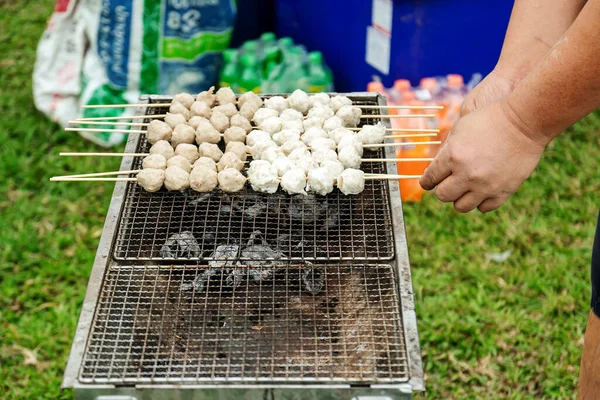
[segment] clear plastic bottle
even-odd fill
[[[332,84],[330,75],[323,63],[322,53],[318,51],[308,53],[309,62],[308,67],[309,75],[308,79],[309,83],[309,92],[313,93],[326,92],[331,91]]]
[[[239,75],[238,60],[238,52],[234,49],[226,49],[223,53],[224,65],[220,75],[219,86],[223,87],[230,86],[234,91],[238,91],[238,79]]]
[[[249,54],[244,54],[241,59],[243,67],[239,83],[239,92],[242,93],[249,91],[252,91],[256,93],[260,93],[261,89],[261,77],[259,72],[258,63],[255,55]]]

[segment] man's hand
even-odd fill
[[[462,105],[460,112],[461,117],[492,103],[504,99],[511,92],[515,85],[513,80],[509,79],[502,73],[496,70],[494,70],[481,81],[466,97]]]
[[[461,118],[456,122],[448,139],[434,160],[426,170],[420,181],[421,186],[428,191],[436,187],[436,196],[443,202],[454,202],[454,207],[457,211],[465,213],[477,208],[482,212],[489,212],[501,206],[519,187],[530,175],[540,160],[546,144],[532,140],[527,128],[521,125],[505,101],[490,104]]]

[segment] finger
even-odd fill
[[[508,198],[488,198],[479,204],[478,209],[480,212],[485,213],[492,211],[500,207],[507,199]]]
[[[454,206],[455,210],[461,213],[467,213],[478,207],[481,203],[481,202],[485,200],[485,195],[479,193],[473,192],[468,192],[462,196],[454,202]]]
[[[458,199],[468,191],[467,183],[463,180],[458,180],[455,175],[451,175],[437,185],[435,191],[436,195],[440,201],[445,202],[450,202],[454,201]]]
[[[419,183],[424,190],[431,190],[451,174],[451,170],[447,150],[446,152],[446,147],[443,147],[438,154],[424,172],[423,176],[420,178]]]

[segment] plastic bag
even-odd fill
[[[140,94],[174,94],[180,92],[198,93],[217,83],[221,60],[221,51],[228,47],[236,14],[235,0],[58,0],[55,10],[38,45],[33,77],[34,99],[38,109],[65,127],[70,120],[80,117],[109,117],[133,114],[134,109],[82,109],[83,104],[117,104],[137,102]],[[109,146],[123,142],[124,134],[81,132],[83,136],[103,146]],[[97,125],[93,128],[105,128]]]

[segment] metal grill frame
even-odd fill
[[[257,384],[239,384],[215,383],[197,384],[175,383],[138,384],[133,387],[117,387],[111,384],[96,384],[82,383],[78,378],[105,275],[112,262],[111,257],[116,237],[119,219],[123,211],[127,182],[116,182],[88,285],[73,343],[64,376],[62,388],[74,388],[77,398],[92,399],[99,395],[135,395],[138,389],[150,389],[167,396],[163,398],[183,398],[182,390],[201,389],[203,394],[200,398],[211,398],[222,389],[240,389],[244,392],[236,391],[232,398],[238,398],[248,390],[261,393],[266,390],[293,398],[314,398],[322,389],[339,390],[345,395],[386,394],[396,398],[410,396],[411,391],[424,391],[423,369],[418,334],[414,301],[401,199],[398,181],[388,180],[389,188],[395,258],[390,263],[396,270],[400,312],[408,362],[408,372],[409,380],[405,382],[390,382],[368,385],[352,385],[348,383],[332,382],[320,384],[304,384],[280,382],[264,382]],[[375,101],[380,105],[386,105],[384,97],[371,93],[357,92],[345,94],[356,100]],[[140,103],[170,101],[171,96],[141,96]],[[138,147],[139,134],[129,136],[125,151],[132,152]],[[130,170],[133,163],[133,157],[124,157],[119,170]],[[397,174],[396,162],[388,162],[384,164],[388,173]],[[395,149],[387,146],[385,156],[391,158],[395,158]],[[145,115],[145,109],[141,107],[135,110],[135,115]],[[303,389],[305,396],[299,397],[297,389]],[[383,119],[384,126],[390,127],[389,120]],[[254,396],[244,394],[246,399]]]

